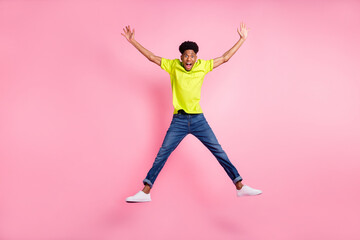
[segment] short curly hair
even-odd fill
[[[198,45],[194,42],[190,41],[186,41],[184,42],[179,46],[179,50],[181,53],[182,54],[187,50],[193,50],[196,54],[199,50],[199,49]]]

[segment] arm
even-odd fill
[[[241,23],[240,30],[239,32],[239,29],[237,30],[240,36],[240,38],[237,42],[231,49],[226,52],[220,57],[214,59],[213,68],[215,68],[228,61],[237,51],[240,47],[245,41],[247,37],[248,29],[246,29],[246,27],[244,23]]]
[[[121,33],[135,48],[143,54],[146,58],[152,62],[156,63],[157,65],[161,66],[161,57],[157,56],[150,51],[145,48],[139,43],[136,41],[134,36],[135,34],[135,30],[134,28],[132,32],[129,25],[125,27],[127,28],[123,29],[125,34]]]

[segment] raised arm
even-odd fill
[[[237,30],[239,34],[240,38],[237,42],[231,49],[226,52],[220,57],[214,59],[213,68],[215,68],[228,61],[236,52],[244,42],[246,40],[248,32],[248,30],[243,22],[242,24],[241,22],[240,29],[241,30],[237,29]]]
[[[149,60],[155,63],[160,66],[161,66],[161,57],[157,56],[150,51],[145,48],[139,43],[135,40],[135,29],[132,30],[134,31],[131,31],[130,26],[126,26],[124,30],[124,35],[122,32],[121,35],[122,35],[139,51]]]

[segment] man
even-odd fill
[[[187,41],[182,43],[179,48],[181,55],[181,62],[179,59],[169,60],[155,55],[140,44],[135,39],[135,29],[131,31],[130,26],[126,26],[122,35],[139,51],[148,59],[158,65],[170,74],[173,97],[174,113],[172,121],[164,139],[163,143],[153,164],[146,177],[143,181],[144,185],[143,190],[126,199],[127,202],[151,202],[150,191],[159,173],[163,167],[169,156],[187,134],[192,134],[200,140],[213,154],[236,186],[237,196],[249,196],[261,194],[262,190],[257,190],[242,184],[242,178],[236,169],[230,161],[218,142],[212,130],[206,120],[199,104],[200,100],[201,87],[205,76],[208,72],[228,61],[245,41],[248,33],[245,24],[242,23],[238,31],[240,38],[234,46],[220,57],[214,59],[208,60],[197,59],[198,46],[195,42]]]

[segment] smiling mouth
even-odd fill
[[[187,63],[184,65],[188,68],[189,68],[193,65],[191,63]]]

